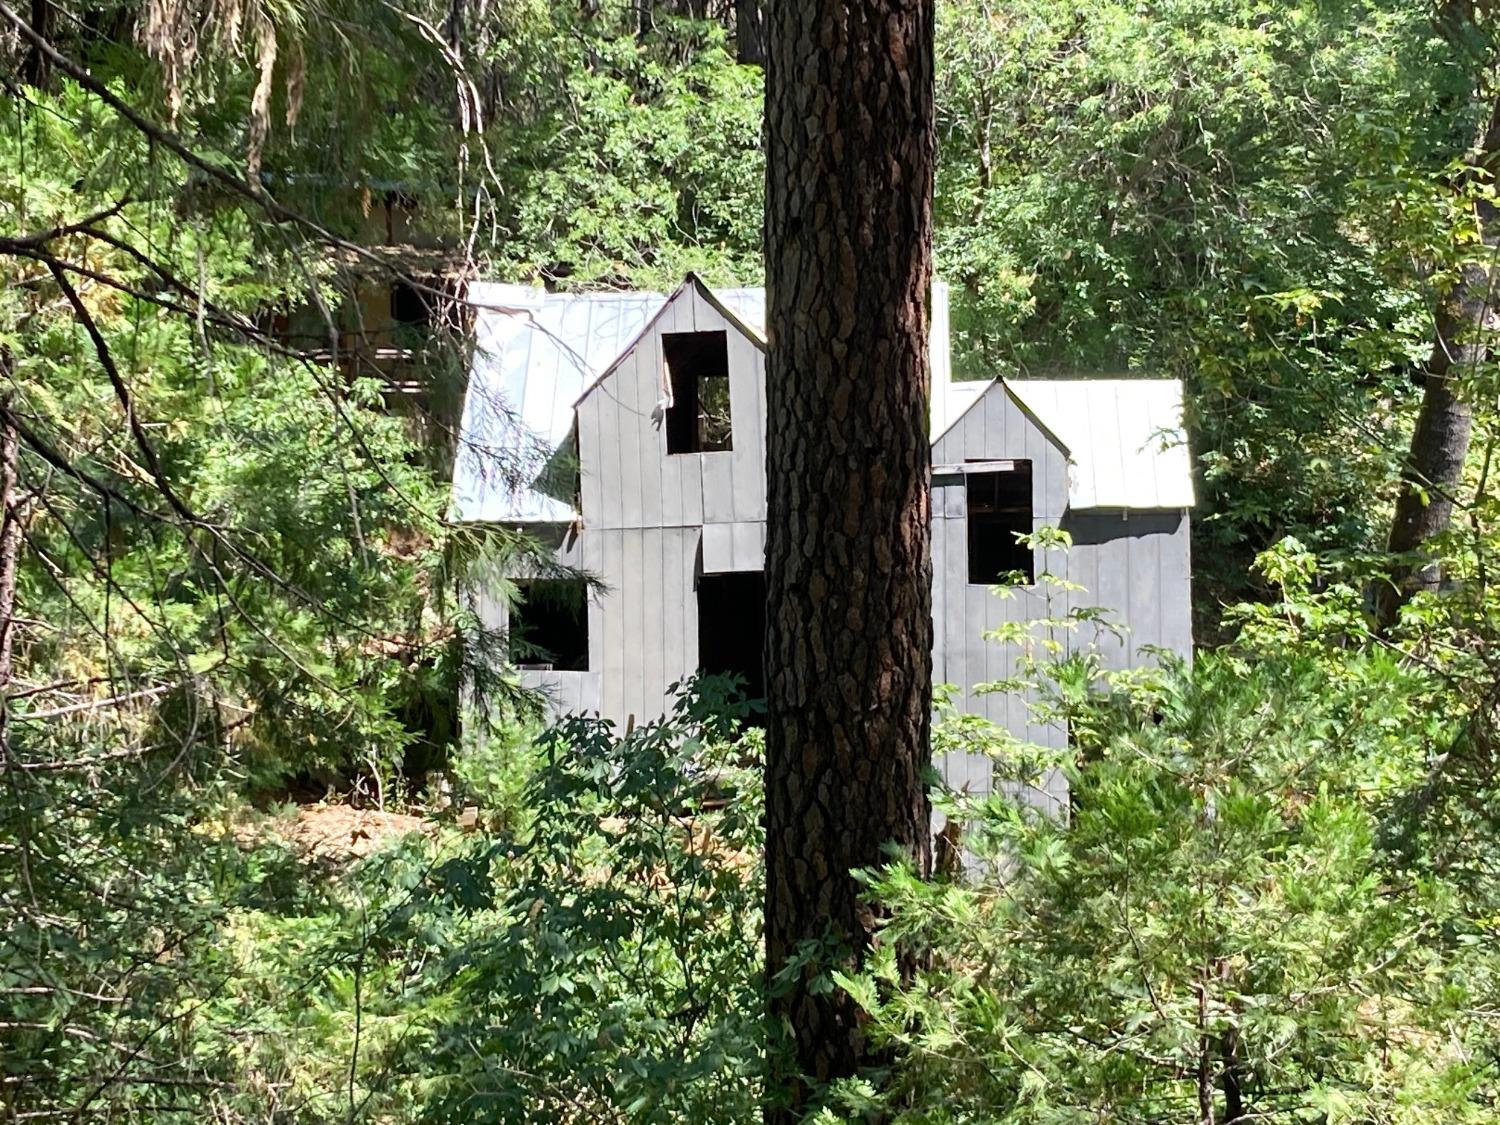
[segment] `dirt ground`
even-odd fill
[[[294,811],[258,826],[261,833],[274,833],[308,857],[335,861],[364,857],[399,838],[412,833],[433,834],[436,830],[435,823],[420,816],[355,808],[345,804],[320,803],[297,805]]]

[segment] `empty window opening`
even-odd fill
[[[586,586],[583,580],[538,579],[517,581],[517,599],[509,611],[508,641],[511,662],[521,668],[572,671],[585,671],[588,667],[588,623]]]
[[[737,675],[743,678],[747,699],[762,700],[765,694],[764,657],[765,611],[765,585],[763,572],[756,571],[701,575],[698,581],[698,615],[699,671],[709,674]]]
[[[667,412],[666,425],[668,454],[678,454],[726,451],[732,449],[732,433],[726,332],[663,333],[662,343],[672,394],[672,405]]]
[[[404,281],[392,285],[390,293],[391,318],[395,323],[411,327],[427,327],[433,322],[434,318],[431,302],[432,296],[416,286]]]
[[[1018,536],[1031,534],[1033,530],[1032,470],[1030,461],[1017,461],[1009,471],[968,472],[966,483],[968,567],[970,584],[1032,584],[1035,580],[1033,550],[1019,541]]]

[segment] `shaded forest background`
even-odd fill
[[[461,597],[463,575],[537,553],[521,534],[448,522],[446,486],[467,359],[463,283],[475,276],[583,287],[670,287],[690,268],[717,284],[761,283],[761,70],[753,3],[562,0],[435,4],[165,0],[111,4],[0,0],[0,262],[0,493],[0,1044],[0,1116],[7,1120],[739,1121],[756,1116],[763,1069],[757,735],[736,729],[746,704],[717,683],[691,687],[676,715],[626,735],[580,719],[546,734]],[[994,1121],[1492,1121],[1500,1093],[1500,961],[1496,961],[1494,450],[1499,386],[1489,352],[1496,72],[1491,13],[1461,4],[942,0],[938,7],[937,272],[953,285],[955,365],[966,376],[1133,372],[1184,379],[1201,502],[1195,517],[1196,667],[1099,682],[1087,660],[1057,664],[1049,642],[1069,620],[1016,640],[1076,743],[1060,763],[959,715],[938,724],[939,748],[982,748],[1018,780],[1059,763],[1072,774],[1075,810],[1068,825],[1031,821],[1005,803],[936,798],[966,825],[982,878],[919,883],[898,867],[870,877],[899,937],[926,950],[931,971],[904,988],[889,963],[843,980],[899,1064],[828,1091],[822,1120]],[[1472,428],[1448,482],[1414,470],[1412,436],[1443,340],[1443,381]],[[330,792],[392,815],[338,828],[338,847],[304,847],[294,806]],[[1388,553],[1400,496],[1452,508],[1441,534]],[[1382,620],[1380,591],[1415,573],[1431,579]]]

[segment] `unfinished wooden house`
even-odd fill
[[[764,294],[761,290],[713,290],[691,276],[675,292],[557,295],[520,285],[471,285],[477,339],[454,475],[454,515],[461,520],[529,527],[553,545],[563,561],[598,578],[599,586],[519,577],[520,602],[508,617],[501,599],[476,594],[488,623],[510,632],[513,658],[527,684],[544,689],[559,712],[595,712],[621,723],[658,717],[668,705],[668,687],[698,670],[739,673],[760,692],[766,503]],[[1073,606],[1101,606],[1121,629],[1120,635],[1092,628],[1060,632],[1066,646],[1096,645],[1109,666],[1130,667],[1161,650],[1190,654],[1189,517],[1193,494],[1178,382],[1140,379],[951,381],[945,289],[933,293],[933,421],[934,680],[956,686],[961,708],[1002,722],[1018,736],[1053,745],[1066,734],[1036,722],[1025,699],[976,689],[1012,674],[1018,651],[984,637],[1003,622],[1063,618]],[[964,758],[938,763],[950,783],[980,792],[991,788],[988,761]],[[1074,543],[1068,551],[1031,551],[1015,535],[1051,525],[1068,530]],[[1043,579],[1044,571],[1083,588],[1069,591]],[[1004,575],[1014,585],[1008,598],[991,591]]]

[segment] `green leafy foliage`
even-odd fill
[[[544,759],[528,794],[533,824],[515,844],[484,849],[441,868],[439,898],[474,918],[469,938],[445,953],[455,1018],[440,1030],[432,1066],[443,1091],[426,1112],[431,1121],[554,1121],[572,1115],[650,1121],[732,1120],[754,1115],[762,1057],[758,965],[761,841],[758,737],[730,740],[734,714],[717,685],[701,680],[688,688],[670,717],[621,736],[600,720],[568,719],[539,742]]]
[[[1042,815],[1007,794],[979,799],[949,794],[943,811],[962,825],[969,874],[925,883],[903,865],[870,875],[870,895],[893,912],[879,956],[863,975],[841,980],[901,1061],[883,1088],[857,1082],[831,1092],[826,1120],[853,1120],[874,1109],[907,1121],[1249,1120],[1426,1122],[1487,1120],[1494,1113],[1497,968],[1492,939],[1496,881],[1491,675],[1455,626],[1453,598],[1438,638],[1429,606],[1409,613],[1402,645],[1383,644],[1370,632],[1358,586],[1328,575],[1301,543],[1284,542],[1257,564],[1282,600],[1236,608],[1237,642],[1186,666],[1104,675],[1084,653],[1034,671],[1049,701],[1038,710],[1067,725],[1070,804],[1064,815]],[[1048,756],[970,716],[946,725],[945,748],[989,753],[1012,786],[1034,784],[1038,758]],[[920,949],[926,962],[914,980],[901,979],[893,950]]]
[[[1257,5],[1221,0],[1136,6],[1085,0],[1076,3],[940,4],[938,246],[939,269],[954,283],[955,364],[975,375],[1124,372],[1181,377],[1189,392],[1189,430],[1205,488],[1196,526],[1198,572],[1212,600],[1240,601],[1253,555],[1290,532],[1319,549],[1376,547],[1384,542],[1402,422],[1411,401],[1410,372],[1431,351],[1434,295],[1461,246],[1473,195],[1454,189],[1453,167],[1488,109],[1476,81],[1485,49],[1456,50],[1421,4],[1389,3]],[[1214,629],[1217,615],[1205,613],[1199,629]]]
[[[675,714],[625,733],[579,718],[545,732],[457,591],[460,576],[535,553],[522,534],[448,525],[445,474],[468,351],[460,312],[380,338],[418,355],[429,399],[413,412],[373,361],[377,290],[404,276],[446,299],[459,278],[478,274],[564,286],[671,286],[690,268],[727,283],[760,280],[760,74],[733,63],[725,4],[526,0],[495,5],[149,3],[31,6],[77,74],[41,60],[11,21],[0,49],[9,92],[0,137],[0,402],[20,445],[12,504],[22,530],[0,744],[0,1097],[6,1117],[123,1121],[742,1121],[756,1116],[763,1065],[759,748],[734,697],[706,681],[688,687]],[[1455,525],[1433,545],[1447,578],[1381,633],[1368,612],[1437,297],[1486,252],[1478,219],[1495,189],[1463,160],[1493,95],[1487,10],[1462,41],[1420,4],[940,2],[938,272],[954,284],[955,363],[966,375],[1132,371],[1183,377],[1204,503],[1196,514],[1199,636],[1225,646],[1187,666],[1109,676],[1078,650],[1108,623],[1044,573],[1041,590],[1071,607],[988,638],[1021,656],[993,691],[1025,694],[1036,721],[1067,724],[1069,746],[1039,748],[977,718],[942,710],[936,751],[987,753],[1016,792],[1062,769],[1072,789],[1066,816],[939,794],[964,831],[968,876],[923,884],[901,867],[868,875],[892,922],[871,970],[824,979],[858,998],[892,1063],[828,1092],[823,1119],[1068,1122],[1214,1120],[1448,1122],[1496,1116],[1498,845],[1493,362],[1458,373],[1476,429]],[[446,764],[453,805],[411,823],[424,832],[361,856],[289,845],[246,804],[285,799],[293,782],[411,803]],[[914,981],[895,971],[900,944],[926,955]],[[455,762],[462,691],[475,737]],[[1035,551],[1065,549],[1060,533],[1042,530]]]

